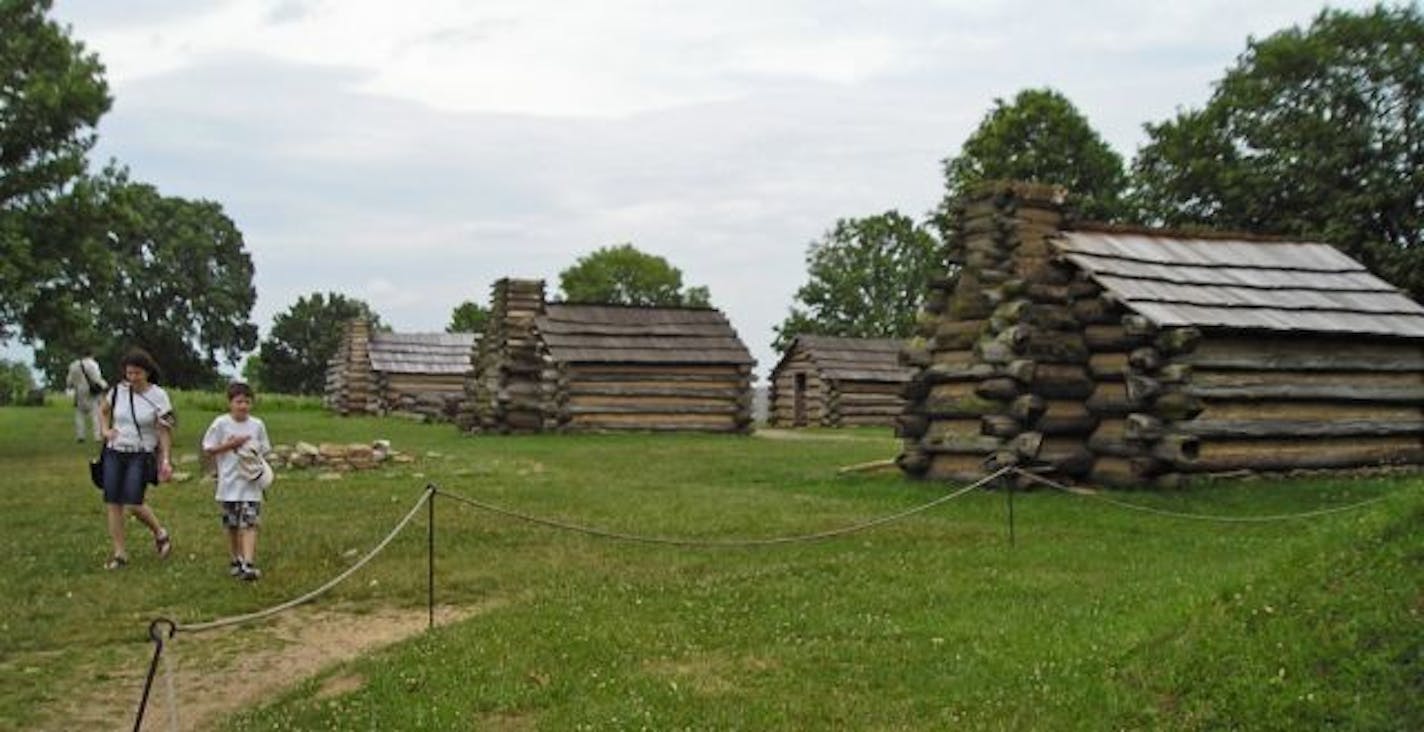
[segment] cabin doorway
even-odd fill
[[[795,373],[794,377],[793,400],[793,427],[803,427],[807,425],[806,408],[806,398],[807,378],[805,373]]]

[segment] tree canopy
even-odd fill
[[[40,222],[34,233],[70,242],[70,256],[53,258],[51,277],[36,287],[35,297],[21,319],[23,336],[44,345],[36,349],[36,359],[52,383],[62,379],[66,363],[86,347],[93,347],[102,363],[113,364],[128,347],[138,346],[150,351],[163,369],[164,383],[185,387],[207,386],[218,381],[218,362],[234,364],[257,343],[257,327],[248,320],[256,295],[252,284],[253,266],[241,233],[216,202],[162,196],[153,186],[129,181],[125,171],[110,167],[97,177],[84,179],[32,221]]]
[[[265,391],[296,394],[321,394],[324,390],[328,361],[338,352],[345,323],[353,318],[364,317],[370,320],[374,330],[382,327],[380,319],[365,302],[335,293],[314,293],[299,298],[288,310],[275,315],[270,335],[262,341],[255,370],[258,382]]]
[[[1424,17],[1416,4],[1356,11],[1323,10],[1306,29],[1294,27],[1251,42],[1202,109],[1184,111],[1165,123],[1145,125],[1150,139],[1134,161],[1135,202],[1149,222],[1175,226],[1198,225],[1300,236],[1330,242],[1416,297],[1424,297],[1424,114]]]
[[[13,334],[22,314],[36,296],[35,285],[50,278],[54,265],[70,242],[34,235],[34,224],[28,220],[34,208],[53,198],[84,172],[87,152],[95,141],[94,127],[112,103],[99,59],[70,37],[69,31],[48,18],[50,0],[6,0],[0,3],[0,338]]]
[[[833,229],[809,246],[806,259],[809,281],[797,290],[791,313],[776,329],[774,348],[782,352],[796,336],[806,334],[880,338],[899,338],[911,335],[919,306],[928,289],[929,281],[941,267],[938,260],[939,244],[930,233],[907,217],[893,210],[875,216],[838,220]]]
[[[478,334],[483,333],[485,325],[489,315],[488,309],[472,301],[464,301],[452,311],[450,324],[446,328],[446,333],[471,333]]]
[[[678,306],[705,307],[710,305],[710,293],[705,286],[683,288],[682,272],[664,258],[642,252],[628,243],[605,247],[578,259],[574,265],[560,273],[560,284],[564,299],[571,302],[619,304],[641,306]]]
[[[932,219],[944,235],[948,227],[948,204],[963,195],[973,185],[985,180],[1009,179],[1061,185],[1070,190],[1083,215],[1102,220],[1116,220],[1121,214],[1121,197],[1127,183],[1122,157],[1113,151],[1067,98],[1053,89],[1030,89],[1019,92],[1010,104],[999,98],[964,144],[957,156],[942,161],[947,195]]]

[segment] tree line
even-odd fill
[[[1111,149],[1067,97],[1052,88],[1023,90],[1007,101],[998,98],[956,154],[943,160],[943,202],[917,220],[896,211],[839,220],[806,250],[807,278],[784,321],[775,328],[778,351],[801,333],[871,337],[907,337],[930,278],[948,276],[946,250],[954,246],[951,202],[980,180],[1019,179],[1066,186],[1083,216],[1109,222],[1185,228],[1205,227],[1284,235],[1332,243],[1419,300],[1424,290],[1424,17],[1417,6],[1377,6],[1359,12],[1324,9],[1308,24],[1249,41],[1202,108],[1180,110],[1172,119],[1144,124],[1147,139],[1130,162]],[[96,125],[113,103],[99,58],[50,18],[51,0],[0,0],[0,336],[35,344],[37,366],[53,384],[61,382],[67,361],[86,349],[109,363],[128,345],[143,345],[165,365],[167,383],[182,387],[206,387],[220,381],[219,364],[233,365],[250,352],[245,374],[273,392],[318,393],[345,320],[361,315],[384,327],[367,303],[336,293],[310,293],[276,316],[265,340],[251,321],[253,264],[240,231],[219,203],[166,195],[113,160],[92,173],[86,156],[96,142]],[[623,243],[590,252],[559,275],[566,301],[708,307],[708,288],[683,285],[682,272],[665,260]],[[487,311],[470,300],[454,307],[448,331],[482,332]]]

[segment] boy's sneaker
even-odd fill
[[[161,529],[159,534],[155,538],[155,545],[156,551],[161,559],[165,559],[171,554],[172,548],[172,543],[170,535],[166,529]]]
[[[230,576],[237,577],[242,574],[243,566],[242,559],[234,558],[230,561],[229,574]]]
[[[239,578],[249,582],[258,580],[261,576],[261,572],[255,565],[249,564],[243,564]]]

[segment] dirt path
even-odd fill
[[[283,691],[329,667],[418,634],[427,628],[428,616],[426,609],[384,609],[360,614],[328,609],[298,608],[266,622],[245,627],[227,628],[185,637],[180,635],[172,645],[173,689],[180,730],[206,730],[223,716],[270,700]],[[118,672],[103,677],[96,673],[87,693],[51,711],[42,722],[42,730],[131,730],[145,675],[153,652],[150,644],[135,647]],[[171,710],[164,667],[160,665],[144,722],[143,730],[169,730]],[[503,601],[492,601],[475,607],[437,608],[436,624],[445,624],[496,608]],[[332,679],[321,693],[334,695],[359,689],[364,680],[352,675]]]

